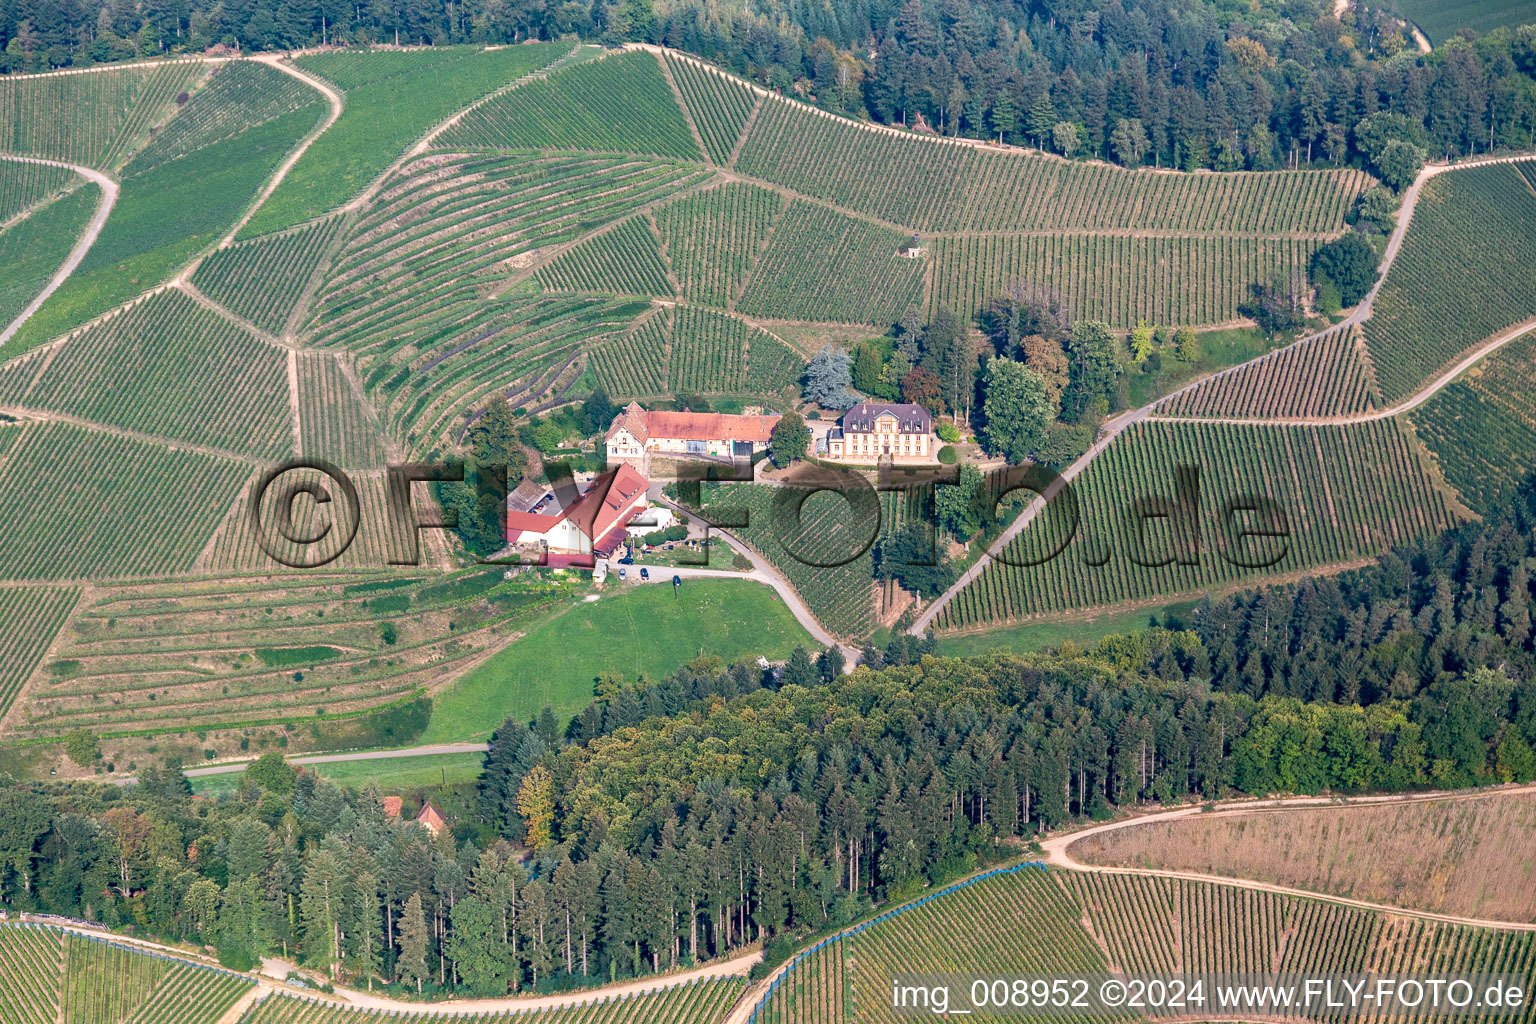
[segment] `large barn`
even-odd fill
[[[597,477],[582,496],[558,512],[507,511],[506,536],[508,544],[521,549],[540,548],[547,552],[552,563],[584,556],[606,557],[623,544],[628,522],[648,506],[647,491],[650,482],[632,466],[626,464]]]

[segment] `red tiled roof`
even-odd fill
[[[589,538],[600,538],[622,519],[626,519],[637,499],[641,501],[648,486],[647,479],[627,463],[594,479],[591,486],[581,498],[566,509],[564,514]]]
[[[739,441],[766,444],[779,415],[744,415],[660,410],[648,411],[633,402],[616,416],[607,434],[610,438],[620,429],[625,429],[644,445],[651,437],[704,441]]]
[[[509,535],[515,530],[520,532],[524,531],[541,534],[551,529],[564,519],[564,515],[553,515],[537,514],[524,511],[513,511],[509,510],[506,514],[506,524]]]
[[[389,796],[381,798],[380,802],[384,813],[387,818],[397,818],[401,814],[403,802],[402,796]]]
[[[415,820],[426,827],[435,834],[446,827],[446,821],[429,800],[423,806],[420,812]]]

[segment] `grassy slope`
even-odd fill
[[[465,48],[460,56],[423,65],[407,60],[415,54],[368,54],[368,60],[380,73],[357,76],[370,79],[347,87],[342,116],[304,153],[287,178],[241,233],[248,238],[304,222],[352,200],[432,126],[489,92],[553,61],[570,47],[563,44],[529,44],[487,51]],[[309,73],[350,82],[348,64],[357,65],[359,57],[342,53],[301,57],[297,63]],[[389,56],[402,58],[398,73],[389,67]]]
[[[7,345],[11,356],[57,336],[159,284],[232,225],[293,146],[314,124],[321,108],[314,104],[139,174],[127,167],[119,199],[101,234],[77,271]]]
[[[1181,870],[1252,879],[1365,900],[1447,914],[1520,921],[1536,920],[1536,859],[1529,839],[1536,822],[1536,794],[1491,794],[1474,799],[1391,805],[1303,809],[1220,818],[1199,817],[1120,830],[1088,839],[1074,846],[1072,854],[1089,863]]]
[[[1183,621],[1197,602],[1186,601],[1116,613],[1108,613],[1085,618],[1045,620],[978,633],[939,637],[939,654],[950,656],[968,656],[996,649],[1024,652],[1060,647],[1063,643],[1071,642],[1083,647],[1090,646],[1105,636],[1136,631],[1156,625],[1166,626],[1172,621]]]
[[[547,620],[434,698],[433,718],[419,742],[424,744],[483,740],[508,715],[532,719],[547,702],[563,720],[582,710],[592,695],[595,677],[612,671],[633,680],[642,675],[659,679],[701,653],[732,661],[745,656],[786,657],[797,643],[810,647],[813,641],[769,588],[750,582],[689,580],[676,592],[665,582],[607,591],[598,602],[583,603]]]
[[[7,325],[43,287],[65,260],[84,229],[101,197],[100,189],[93,185],[88,185],[52,202],[0,233],[0,267],[4,267],[4,275],[0,279],[0,327]],[[14,353],[8,344],[0,357],[8,357]]]
[[[467,753],[325,763],[307,766],[322,776],[342,785],[361,788],[372,780],[387,792],[437,786],[446,781],[450,783],[472,780],[478,776],[484,757],[478,753]],[[195,793],[202,795],[216,795],[238,791],[242,773],[233,773],[195,777],[189,780]]]

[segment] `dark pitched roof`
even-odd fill
[[[885,414],[895,416],[898,422],[898,432],[904,434],[926,434],[932,431],[931,414],[919,404],[861,403],[847,410],[840,421],[844,432],[863,433],[874,433],[876,420]]]

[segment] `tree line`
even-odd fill
[[[1399,180],[1406,161],[1532,146],[1536,138],[1536,26],[1453,39],[1427,57],[1412,51],[1404,23],[1374,4],[1357,4],[1341,23],[1325,0],[1264,3],[1234,13],[1212,0],[1079,0],[1017,4],[1006,0],[845,0],[819,5],[773,3],[725,7],[699,0],[663,4],[634,0],[2,0],[0,7],[0,70],[27,71],[207,49],[275,50],[334,43],[505,43],[573,35],[608,43],[642,39],[696,53],[765,85],[844,113],[935,132],[1028,145],[1071,157],[1094,156],[1132,166],[1265,170],[1283,166],[1365,164],[1386,180]],[[1400,146],[1384,152],[1383,126]]]
[[[853,921],[874,908],[1008,854],[1000,842],[1142,802],[1232,794],[1350,792],[1478,785],[1536,777],[1536,663],[1533,659],[1531,561],[1536,555],[1536,487],[1527,486],[1515,507],[1347,575],[1205,602],[1184,621],[1048,653],[934,657],[931,641],[908,637],[866,655],[871,666],[844,677],[838,655],[800,651],[776,671],[702,657],[661,680],[599,679],[591,704],[563,730],[552,712],[498,729],[476,787],[437,794],[451,825],[435,838],[420,824],[387,818],[375,787],[350,792],[267,755],[249,769],[234,795],[193,800],[178,766],[148,768],[133,787],[19,781],[0,790],[0,897],[7,908],[56,912],[211,945],[235,967],[276,951],[353,984],[412,992],[494,993],[587,984],[651,972]]]

